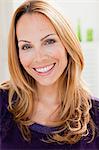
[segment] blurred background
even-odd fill
[[[84,54],[85,60],[85,67],[83,72],[83,76],[87,84],[87,85],[93,94],[95,96],[99,97],[99,0],[47,0],[50,2],[62,13],[64,14],[66,18],[70,23],[81,44],[82,49]],[[9,75],[8,66],[7,59],[8,61],[7,54],[7,45],[8,35],[10,23],[13,13],[18,6],[23,2],[26,0],[0,0],[0,47],[0,83],[2,83],[4,81],[9,80]]]

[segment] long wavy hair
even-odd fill
[[[60,84],[58,91],[59,91],[59,98],[61,101],[60,107],[58,108],[59,114],[58,119],[52,122],[51,121],[52,125],[58,127],[56,131],[52,132],[48,137],[48,142],[56,142],[73,144],[79,141],[83,137],[89,135],[88,125],[90,125],[92,136],[91,141],[95,135],[95,128],[94,123],[91,118],[89,111],[91,108],[91,95],[86,87],[84,82],[82,78],[82,73],[84,65],[84,60],[81,47],[79,41],[73,32],[70,26],[64,17],[53,7],[48,3],[43,0],[32,0],[24,3],[18,7],[13,16],[10,28],[9,36],[8,41],[8,60],[10,75],[10,80],[2,85],[9,90],[9,97],[8,101],[9,103],[8,110],[12,113],[15,120],[18,126],[21,131],[23,138],[28,141],[31,139],[31,134],[29,128],[30,125],[34,123],[29,117],[32,114],[35,107],[35,101],[38,97],[37,96],[37,90],[35,81],[24,69],[20,62],[19,57],[18,47],[18,43],[16,35],[16,27],[17,23],[21,16],[27,13],[29,14],[36,13],[40,13],[46,16],[51,22],[55,30],[66,50],[68,59],[68,63],[66,68],[62,75],[61,75],[59,84]]]

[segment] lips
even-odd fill
[[[46,67],[41,67],[33,68],[36,72],[41,73],[45,73],[50,71],[55,65],[55,63],[53,63],[53,64],[45,66]]]

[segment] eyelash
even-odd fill
[[[24,44],[26,45],[23,45],[21,49],[24,50],[26,50],[31,48],[33,47],[29,44]],[[27,47],[28,47],[28,48],[27,49]]]
[[[44,43],[44,45],[52,44],[53,44],[57,41],[56,40],[52,39],[47,39]],[[51,43],[49,43],[49,42],[50,42]],[[48,44],[47,44],[47,43],[48,43]]]
[[[47,39],[44,43],[44,45],[48,45],[56,43],[56,40],[52,39]],[[24,50],[31,49],[33,47],[29,44],[24,44],[26,45],[23,45],[21,49]]]

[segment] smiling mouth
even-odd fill
[[[35,68],[33,68],[37,73],[42,74],[50,72],[50,69],[51,71],[54,67],[56,63],[54,63],[45,67]]]

